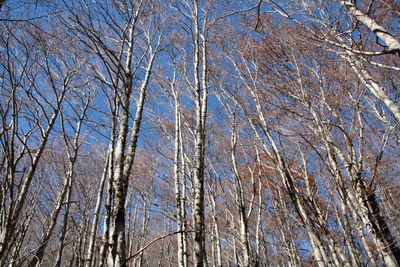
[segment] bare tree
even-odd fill
[[[125,221],[125,203],[129,178],[135,154],[146,96],[146,92],[155,59],[160,49],[163,36],[163,30],[160,23],[155,21],[160,18],[158,14],[148,15],[149,10],[161,8],[154,3],[138,1],[128,3],[124,2],[106,3],[93,6],[84,4],[77,10],[72,10],[74,29],[85,38],[80,40],[91,49],[97,55],[106,73],[99,72],[99,78],[111,88],[117,96],[119,109],[118,120],[118,130],[114,155],[115,159],[115,164],[113,172],[111,213],[110,224],[110,232],[108,238],[108,250],[107,265],[112,266],[126,266]],[[138,86],[138,100],[134,106],[135,114],[132,128],[128,127],[132,109],[132,99],[136,83],[135,79],[139,77],[142,66],[145,71]],[[107,33],[97,24],[104,19],[109,26]],[[118,15],[118,23],[114,18],[114,12]],[[105,34],[101,39],[100,34]]]
[[[61,51],[55,48],[60,40],[50,38],[46,40],[39,36],[43,32],[38,28],[21,25],[23,29],[21,35],[15,35],[18,23],[8,27],[10,35],[2,35],[2,42],[7,52],[3,58],[2,67],[3,74],[7,74],[7,79],[3,80],[2,93],[8,100],[2,103],[2,131],[1,135],[4,154],[2,162],[6,163],[2,179],[2,198],[1,202],[2,210],[1,223],[2,221],[0,248],[0,259],[5,264],[8,251],[14,245],[16,232],[19,227],[19,220],[27,208],[25,204],[30,193],[31,185],[39,165],[40,160],[46,148],[62,108],[62,104],[66,98],[67,94],[75,84],[74,79],[81,66],[81,61],[74,65],[68,65],[60,59]],[[36,45],[31,47],[28,42],[32,42]],[[42,76],[46,78],[45,82],[41,80]],[[19,38],[25,38],[24,43]]]

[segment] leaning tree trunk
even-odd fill
[[[400,42],[382,26],[376,21],[374,19],[360,11],[351,1],[344,1],[342,0],[338,2],[347,9],[350,15],[354,18],[359,22],[363,24],[367,27],[380,39],[386,44],[388,48],[388,52],[392,53],[400,57]]]
[[[66,89],[65,87],[57,100],[56,106],[52,115],[50,119],[46,129],[42,128],[42,137],[38,148],[33,158],[28,172],[26,177],[16,198],[16,201],[12,203],[16,206],[9,206],[9,212],[6,218],[1,217],[0,240],[0,265],[3,264],[7,256],[8,249],[10,248],[11,244],[12,237],[15,233],[17,225],[23,210],[30,186],[35,174],[39,164],[39,162],[44,151],[48,140],[60,111],[60,105],[63,100],[66,93]],[[14,173],[9,174],[14,176]],[[4,204],[7,202],[3,200]]]
[[[396,103],[389,97],[381,86],[375,80],[368,71],[363,65],[360,58],[357,57],[354,53],[348,52],[349,56],[345,58],[349,63],[352,68],[360,80],[375,97],[384,103],[389,110],[395,118],[397,122],[400,122],[400,109]]]
[[[52,214],[50,218],[50,223],[47,228],[47,229],[43,234],[40,242],[38,246],[38,249],[29,264],[29,266],[40,266],[42,260],[48,243],[57,223],[58,216],[61,211],[63,205],[64,199],[68,191],[71,190],[72,181],[74,174],[74,169],[76,160],[78,155],[80,134],[83,121],[90,101],[89,97],[86,102],[81,115],[78,121],[77,127],[72,149],[72,155],[69,149],[67,134],[64,125],[64,117],[62,113],[60,114],[61,120],[61,126],[63,133],[64,140],[69,160],[69,167],[67,171],[64,183],[58,197],[56,205]]]

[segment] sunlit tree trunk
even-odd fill
[[[193,60],[194,68],[194,83],[196,114],[195,139],[195,150],[193,186],[193,225],[195,233],[194,242],[194,266],[201,267],[205,265],[205,237],[204,214],[204,172],[205,162],[204,158],[205,148],[205,131],[207,108],[207,99],[208,95],[207,80],[207,47],[204,30],[202,34],[199,22],[200,18],[199,11],[199,4],[197,0],[193,2],[192,18],[194,25],[194,56]],[[200,70],[200,56],[202,59],[202,73]],[[202,38],[202,45],[200,42],[200,38]]]
[[[125,259],[126,258],[125,251],[125,203],[128,184],[128,180],[135,155],[138,138],[146,94],[147,85],[149,81],[151,69],[153,65],[155,54],[152,54],[149,63],[147,67],[145,80],[143,82],[140,91],[140,97],[136,109],[136,114],[132,129],[131,138],[128,151],[125,151],[129,129],[128,123],[130,115],[129,111],[131,92],[132,80],[128,83],[128,87],[123,97],[122,108],[122,113],[119,124],[120,128],[116,142],[115,155],[116,158],[113,185],[113,190],[114,194],[112,210],[111,209],[110,242],[108,261],[108,266],[126,266]]]
[[[354,54],[349,52],[350,56],[349,57],[345,57],[348,62],[361,81],[369,90],[375,97],[384,103],[393,115],[398,122],[400,122],[400,109],[396,103],[391,99],[389,97],[385,92],[383,88],[375,80],[368,71],[363,65],[360,59]]]
[[[115,151],[115,167],[113,181],[113,202],[111,210],[110,236],[109,241],[109,250],[107,262],[109,266],[126,266],[125,217],[125,205],[128,183],[131,170],[135,156],[137,144],[142,118],[146,95],[146,92],[155,58],[159,50],[162,38],[162,32],[156,41],[156,46],[152,47],[152,38],[151,33],[147,33],[148,41],[149,60],[145,69],[145,76],[142,82],[139,92],[140,95],[136,105],[136,113],[133,122],[132,130],[129,131],[130,106],[133,83],[131,69],[131,64],[133,57],[133,25],[131,25],[128,44],[129,49],[125,69],[127,80],[125,84],[125,90],[122,97],[121,108],[121,112],[119,120],[119,126]],[[128,134],[130,131],[131,137],[128,144]],[[124,150],[129,143],[128,151]]]
[[[367,27],[379,38],[386,44],[388,48],[388,52],[390,52],[400,57],[400,42],[382,26],[375,20],[357,8],[353,2],[349,1],[344,1],[338,0],[339,3],[346,8],[350,15],[354,18],[359,22],[363,24]]]
[[[341,211],[337,210],[336,209],[338,223],[339,223],[344,233],[345,237],[345,242],[347,246],[349,249],[349,256],[351,264],[351,266],[361,266],[358,256],[357,250],[355,246],[355,241],[352,233],[353,231],[352,227],[350,224],[350,219],[348,215],[347,214],[347,210],[345,205],[342,201],[341,203],[339,203]]]
[[[112,189],[114,164],[113,160],[114,158],[114,154],[112,154],[112,159],[110,159],[111,163],[108,167],[107,173],[108,171],[107,188],[107,194],[106,200],[104,205],[105,211],[103,223],[103,236],[102,243],[100,248],[99,257],[99,263],[100,267],[105,265],[106,255],[108,249],[109,241],[110,226],[111,210],[112,200],[113,194]]]
[[[181,155],[183,152],[184,154],[181,140],[182,136],[181,131],[182,131],[181,114],[178,92],[176,87],[175,74],[174,75],[174,79],[171,84],[174,101],[175,117],[174,147],[174,176],[175,196],[175,200],[177,220],[177,227],[178,235],[177,233],[178,245],[178,267],[185,267],[186,262],[185,257],[186,252],[185,251],[185,229],[185,214],[184,210],[186,206],[182,197],[182,190],[186,189],[182,186],[184,182],[185,177],[181,170],[185,166],[179,166],[185,162],[181,162]]]
[[[85,266],[88,267],[92,266],[93,258],[93,252],[95,244],[97,230],[99,218],[100,216],[100,209],[103,196],[103,193],[105,182],[107,179],[108,170],[112,164],[113,146],[111,140],[110,144],[106,159],[105,160],[105,164],[101,180],[100,179],[99,189],[97,197],[93,220],[90,234],[90,238],[88,246],[87,257]]]
[[[288,266],[298,266],[300,262],[299,259],[297,250],[294,242],[292,229],[290,229],[290,222],[288,219],[290,215],[287,205],[284,200],[280,189],[276,188],[277,200],[272,200],[274,201],[273,206],[276,213],[276,218],[279,223],[279,231],[281,235],[284,244],[284,248],[286,253],[286,257],[288,258]]]
[[[268,252],[266,245],[264,241],[263,232],[261,228],[262,226],[263,200],[263,193],[262,170],[263,166],[260,157],[260,153],[258,147],[255,147],[256,155],[256,164],[258,171],[257,170],[258,182],[258,208],[257,215],[256,238],[256,252],[258,260],[257,262],[260,266],[262,263],[261,259],[262,257],[262,250],[264,250],[264,254],[265,258],[264,259],[267,266],[269,265],[269,261]]]

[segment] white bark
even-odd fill
[[[179,143],[181,153],[180,156],[180,173],[182,186],[181,205],[181,210],[182,214],[181,217],[183,221],[182,222],[183,232],[182,236],[183,244],[183,259],[184,265],[185,267],[189,266],[188,263],[188,248],[187,244],[188,240],[188,235],[186,231],[188,228],[187,229],[186,208],[186,172],[185,170],[186,168],[184,150],[182,131],[183,130],[179,131]]]
[[[400,42],[391,34],[383,27],[377,23],[374,19],[360,11],[351,1],[339,1],[341,5],[345,7],[348,11],[350,15],[356,19],[359,22],[363,24],[367,27],[383,41],[388,47],[388,51],[400,56]]]
[[[105,161],[101,180],[99,186],[93,220],[90,234],[90,238],[88,246],[86,262],[85,267],[91,267],[93,262],[93,253],[96,237],[96,233],[98,228],[98,224],[100,217],[100,210],[103,196],[104,186],[107,179],[109,189],[111,189],[113,177],[114,159],[115,133],[117,121],[117,115],[119,110],[117,106],[117,96],[118,95],[114,94],[112,103],[110,103],[110,109],[113,116],[110,134],[110,141]],[[99,265],[103,265],[103,261],[105,256],[106,246],[105,242],[108,242],[109,226],[109,217],[111,202],[111,198],[112,192],[108,190],[107,197],[105,208],[104,222],[103,229],[103,242],[100,249],[99,261]]]
[[[197,0],[193,4],[193,11],[192,18],[194,25],[194,56],[193,60],[194,68],[194,82],[196,113],[195,140],[195,162],[193,184],[193,226],[195,231],[194,244],[194,266],[201,267],[205,265],[205,243],[204,208],[204,164],[205,142],[205,130],[207,107],[207,60],[207,53],[206,42],[204,34],[200,32],[200,28],[199,21],[200,17],[198,12],[199,4]],[[202,77],[200,73],[200,55],[202,56]],[[202,52],[201,50],[200,37],[203,37],[202,48]],[[203,22],[205,26],[207,22]]]
[[[109,243],[110,227],[111,213],[111,209],[113,193],[112,184],[113,184],[114,156],[114,151],[113,149],[110,160],[110,164],[107,171],[108,172],[107,187],[107,196],[104,207],[105,207],[105,212],[103,224],[104,224],[103,229],[103,237],[102,244],[100,249],[99,258],[99,263],[100,267],[105,265],[106,255],[108,249]],[[113,135],[115,135],[114,132]]]
[[[330,265],[330,260],[325,247],[319,236],[314,224],[307,214],[300,198],[300,195],[295,185],[295,182],[289,169],[288,169],[279,149],[270,133],[270,130],[261,107],[261,103],[259,95],[256,93],[256,89],[252,87],[252,85],[247,82],[243,75],[242,71],[238,66],[236,62],[233,58],[228,56],[233,64],[240,78],[252,96],[256,109],[258,120],[260,121],[261,127],[271,149],[268,148],[266,144],[259,135],[253,122],[248,116],[247,119],[253,130],[254,134],[261,143],[263,144],[264,152],[268,154],[270,158],[275,160],[276,167],[284,185],[290,196],[297,212],[301,218],[309,236],[310,243],[313,248],[317,263],[320,267]],[[249,68],[246,65],[248,73],[251,77],[253,84],[258,73],[251,73]],[[245,111],[241,105],[242,110]]]
[[[359,78],[361,82],[365,85],[374,96],[384,103],[393,115],[398,123],[400,122],[400,109],[396,103],[386,94],[384,90],[375,80],[369,73],[367,69],[363,66],[361,61],[355,54],[349,53],[350,56],[345,58],[349,63],[352,68]]]
[[[129,129],[128,123],[130,115],[129,112],[131,93],[133,84],[131,72],[126,73],[128,81],[121,104],[122,108],[122,112],[120,118],[120,125],[115,152],[116,161],[113,181],[114,197],[111,220],[108,261],[108,266],[126,266],[125,243],[125,205],[127,189],[129,177],[135,156],[146,96],[146,92],[155,59],[161,45],[163,34],[160,32],[154,49],[152,46],[153,36],[147,35],[148,41],[148,46],[149,60],[146,67],[146,73],[139,90],[140,95],[136,105],[136,112],[132,127],[128,150],[125,151]],[[133,52],[130,49],[126,64],[130,66]],[[131,30],[130,45],[133,46],[133,33]],[[131,67],[127,66],[125,72]]]
[[[397,265],[394,260],[400,258],[395,255],[399,255],[400,251],[397,244],[391,234],[384,218],[380,213],[379,205],[376,201],[374,192],[367,192],[364,179],[361,175],[359,164],[356,163],[354,158],[356,154],[350,140],[346,140],[348,144],[348,157],[346,157],[334,142],[330,132],[325,129],[322,122],[312,107],[306,103],[304,104],[309,110],[317,125],[317,131],[321,136],[326,148],[328,152],[328,159],[332,168],[332,172],[339,183],[344,184],[344,176],[338,163],[338,160],[344,164],[348,176],[353,186],[353,191],[346,189],[346,186],[341,187],[343,199],[349,199],[350,205],[355,205],[357,214],[359,215],[367,230],[372,235],[377,247],[382,252],[386,265],[393,266]],[[334,116],[340,121],[339,116],[331,111]],[[345,138],[349,139],[346,135]]]
[[[178,245],[178,267],[185,267],[185,233],[184,235],[185,227],[184,229],[185,224],[184,211],[185,208],[182,197],[182,180],[186,178],[183,175],[181,178],[180,159],[181,153],[183,153],[181,145],[181,133],[182,129],[181,120],[181,114],[178,93],[175,87],[175,75],[171,85],[174,98],[175,118],[175,129],[174,152],[174,174],[175,196],[175,200],[177,220],[177,227],[178,235],[177,233]]]
[[[67,234],[67,231],[70,208],[71,204],[70,201],[72,193],[72,184],[71,184],[66,195],[66,204],[61,233],[57,255],[56,261],[54,266],[56,267],[60,267],[61,265],[62,258],[64,247],[65,242],[65,238]]]
[[[257,264],[262,264],[261,259],[261,253],[262,249],[265,249],[264,253],[265,257],[265,263],[268,267],[269,261],[267,248],[266,246],[262,246],[261,244],[263,237],[263,233],[261,227],[262,222],[263,200],[263,189],[262,184],[263,186],[262,180],[261,180],[263,176],[262,173],[262,165],[260,157],[259,149],[255,146],[256,156],[256,160],[258,171],[257,175],[258,177],[258,210],[257,215],[256,236],[256,248],[257,260]]]

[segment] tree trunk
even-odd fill
[[[195,162],[193,184],[193,225],[195,233],[193,248],[194,246],[194,266],[199,267],[203,267],[205,264],[205,241],[204,210],[204,164],[205,142],[205,130],[207,107],[207,88],[206,81],[207,77],[206,46],[206,41],[203,37],[202,56],[203,61],[202,80],[202,85],[200,81],[200,32],[198,8],[198,1],[196,0],[193,5],[194,35],[194,68],[195,90],[196,117],[195,136]]]
[[[185,250],[184,241],[185,243],[184,226],[183,209],[185,208],[182,202],[182,198],[181,187],[182,181],[180,180],[186,177],[180,177],[181,172],[180,169],[180,154],[184,152],[181,149],[181,140],[180,142],[181,134],[181,123],[180,108],[178,94],[175,88],[172,88],[174,97],[175,107],[175,124],[174,157],[174,172],[175,194],[175,200],[177,220],[177,228],[178,232],[177,236],[178,242],[178,267],[185,267]],[[171,85],[174,87],[174,84]]]
[[[339,1],[341,5],[345,7],[348,10],[349,14],[359,22],[363,24],[367,27],[379,38],[386,44],[388,48],[388,52],[392,52],[398,56],[400,56],[400,42],[391,34],[383,27],[377,23],[374,19],[363,13],[350,1]]]

